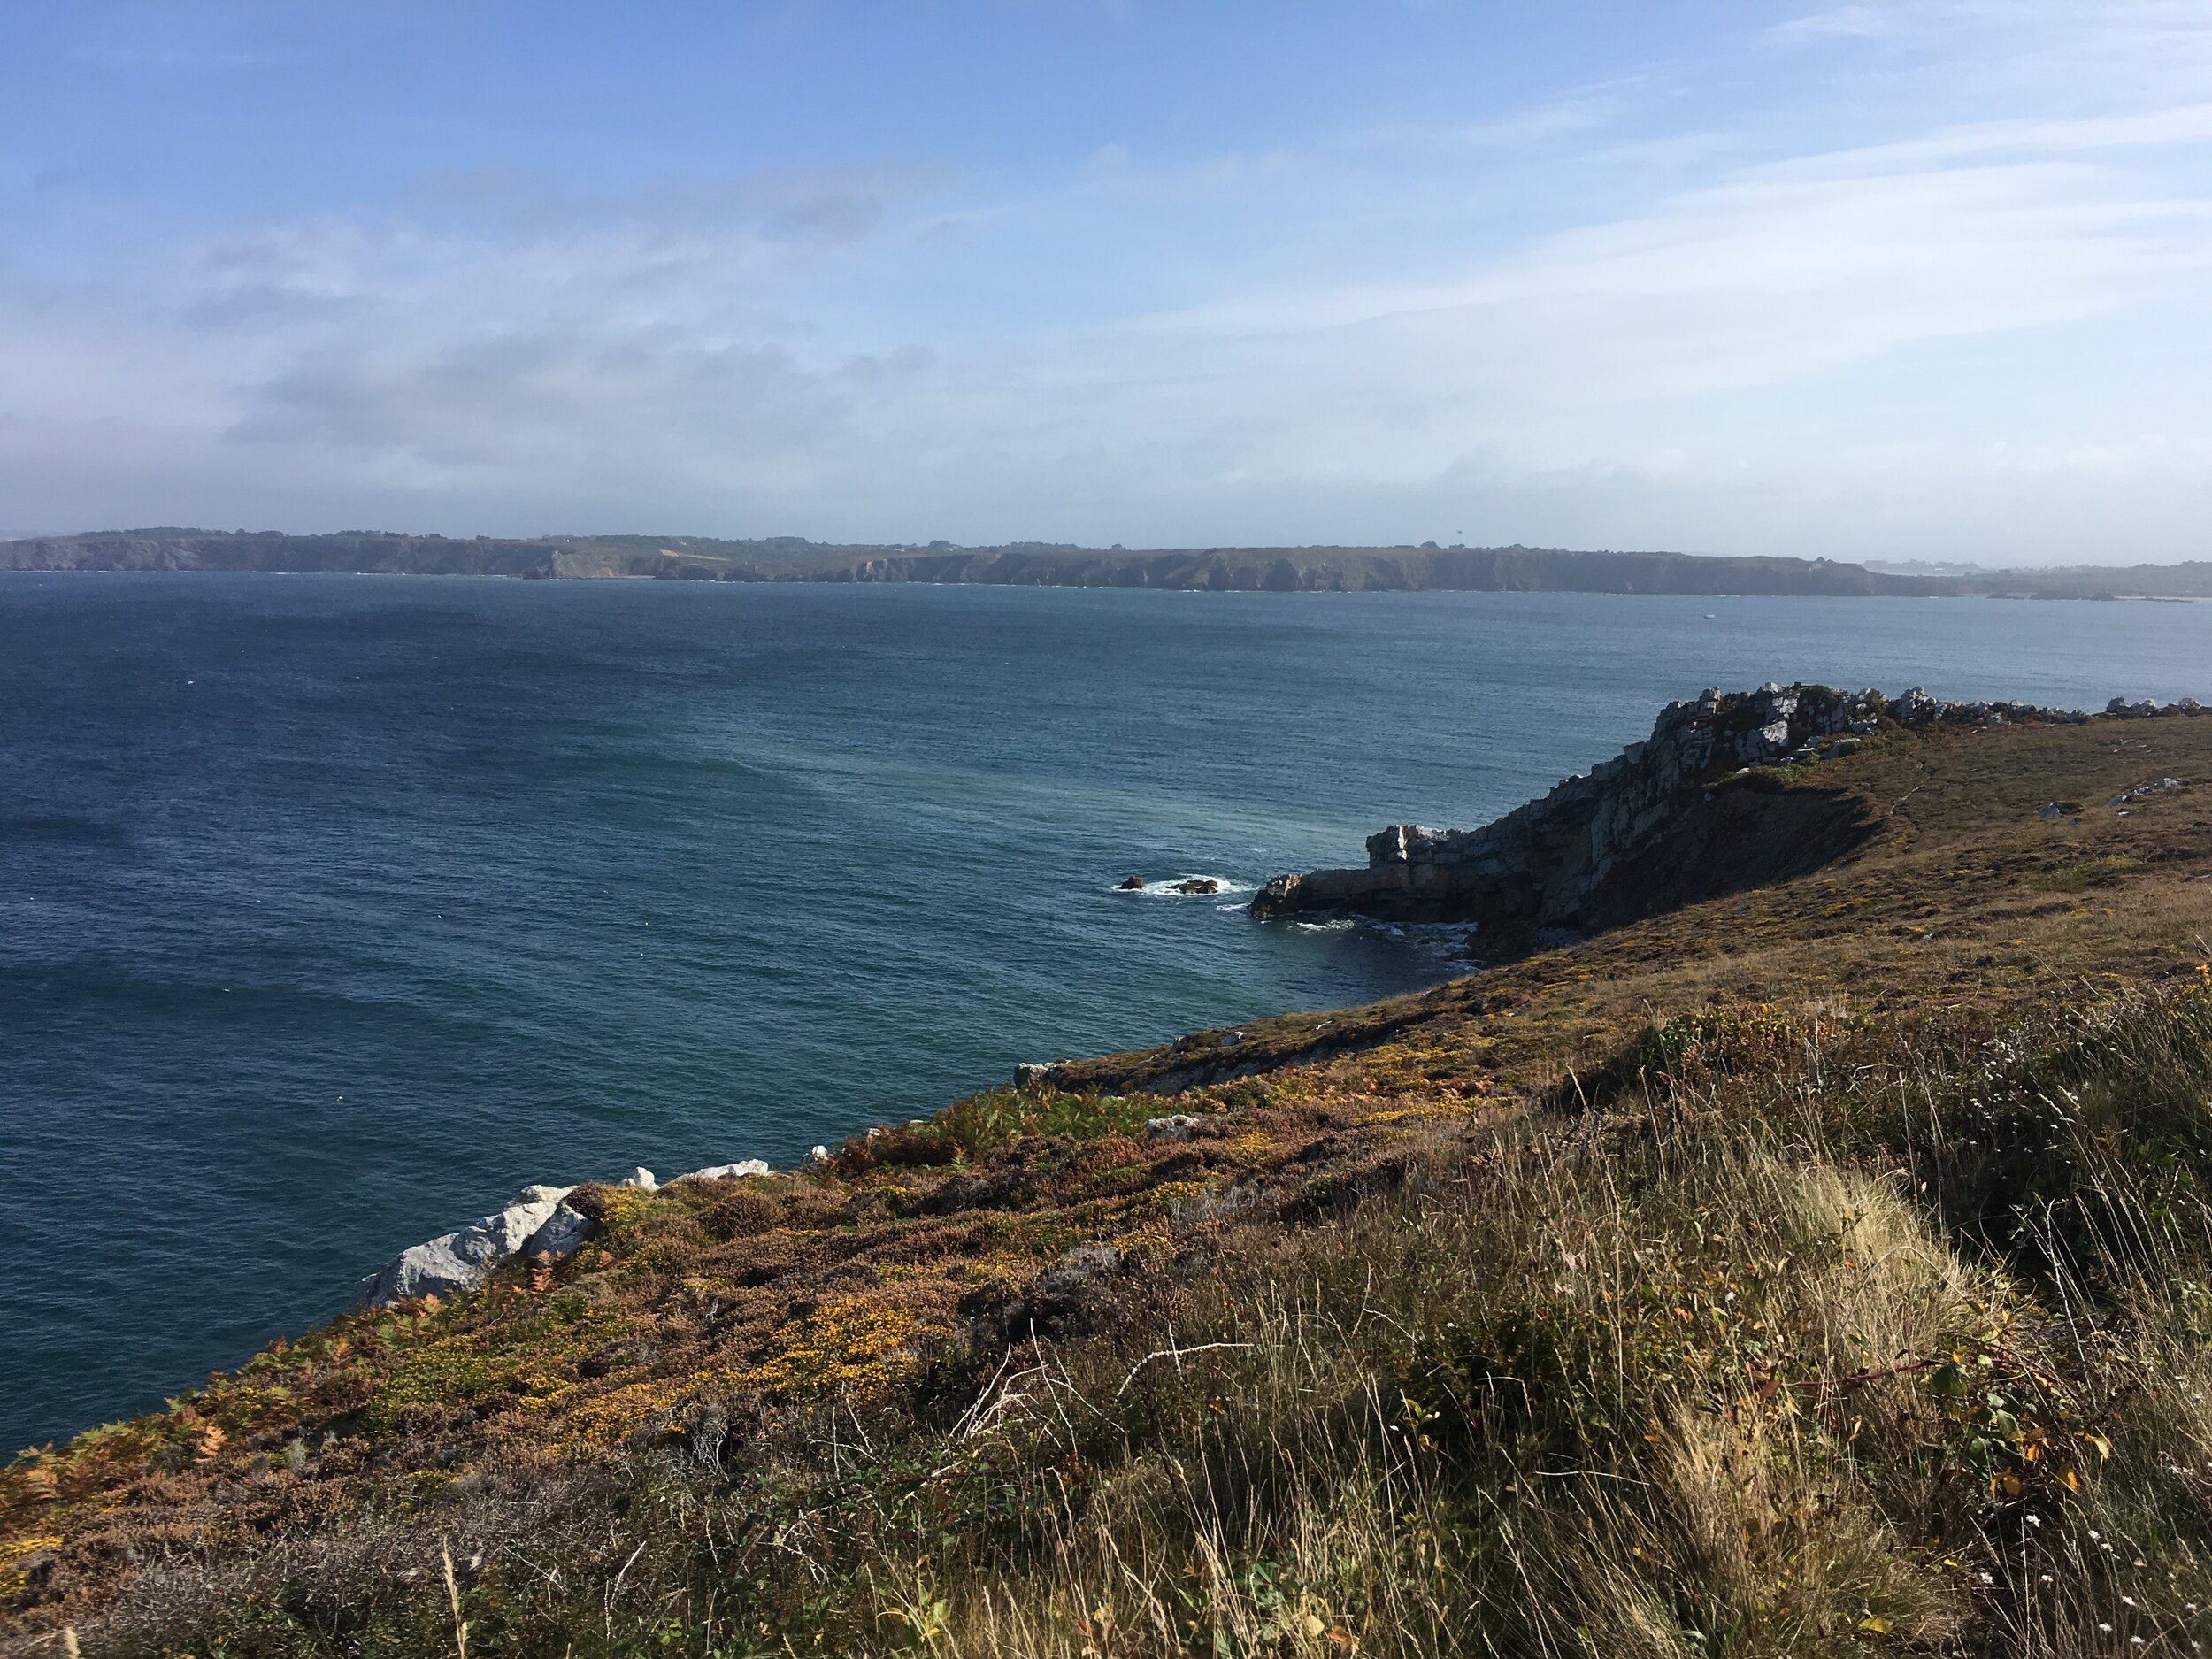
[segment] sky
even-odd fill
[[[1541,3],[1051,0],[576,4],[544,0],[26,0],[0,11],[0,536],[148,525],[530,534],[588,532],[1145,546],[1468,542],[2024,564],[2212,557],[2212,10],[2200,0]]]

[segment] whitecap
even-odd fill
[[[1192,872],[1154,879],[1147,878],[1147,886],[1140,889],[1126,888],[1115,882],[1107,890],[1139,897],[1149,896],[1179,899],[1199,897],[1217,897],[1256,892],[1256,885],[1229,877],[1202,872]],[[1210,880],[1217,884],[1217,891],[1210,894],[1187,894],[1176,891],[1173,884],[1189,880]]]

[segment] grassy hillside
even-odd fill
[[[1851,757],[1757,784],[1839,795],[1873,830],[1844,861],[1372,1008],[1290,1016],[1088,1063],[849,1143],[825,1171],[592,1194],[603,1233],[557,1271],[510,1270],[483,1294],[348,1316],[143,1418],[24,1455],[0,1478],[0,1575],[15,1651],[217,1655],[1175,1655],[2193,1653],[2212,1623],[2212,803],[2200,787],[2108,802],[2148,780],[2212,778],[2212,717],[1878,734]]]

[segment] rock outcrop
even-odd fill
[[[357,1300],[372,1305],[476,1288],[491,1270],[525,1249],[554,1217],[573,1187],[536,1185],[524,1188],[511,1203],[461,1228],[411,1247],[361,1282]]]
[[[1365,869],[1323,870],[1271,880],[1250,904],[1258,918],[1352,913],[1394,922],[1473,923],[1478,953],[1494,958],[1626,922],[1675,906],[1801,873],[1847,852],[1869,832],[1862,812],[1845,795],[1773,788],[1757,775],[1771,769],[1807,766],[1851,753],[1886,721],[1913,729],[1941,721],[1978,726],[2032,720],[2078,722],[2091,716],[2008,703],[1947,703],[1916,687],[1892,699],[1877,691],[1770,683],[1749,693],[1707,693],[1665,707],[1647,740],[1486,826],[1469,831],[1395,825],[1369,838]],[[2156,709],[2126,704],[2131,716]]]
[[[505,1207],[454,1231],[410,1248],[358,1283],[356,1302],[373,1306],[478,1289],[495,1269],[518,1256],[533,1263],[542,1256],[557,1262],[572,1254],[596,1230],[596,1221],[568,1200],[575,1186],[527,1186]],[[752,1159],[702,1168],[674,1179],[678,1180],[719,1179],[767,1174],[770,1167],[764,1160]],[[661,1187],[650,1171],[640,1166],[618,1185],[655,1193]]]

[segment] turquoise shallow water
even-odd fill
[[[2212,696],[2212,606],[1482,595],[1212,595],[1047,589],[771,588],[421,579],[65,575],[0,580],[0,1443],[11,1448],[143,1408],[344,1305],[354,1280],[402,1246],[482,1212],[524,1183],[798,1154],[873,1121],[921,1114],[1030,1060],[1148,1043],[1194,1026],[1407,989],[1445,972],[1420,944],[1372,933],[1254,925],[1240,902],[1114,894],[1122,875],[1216,874],[1244,889],[1282,870],[1359,860],[1363,834],[1388,821],[1481,822],[1644,733],[1659,703],[1704,687],[1798,678],[2100,706],[2109,695]]]

